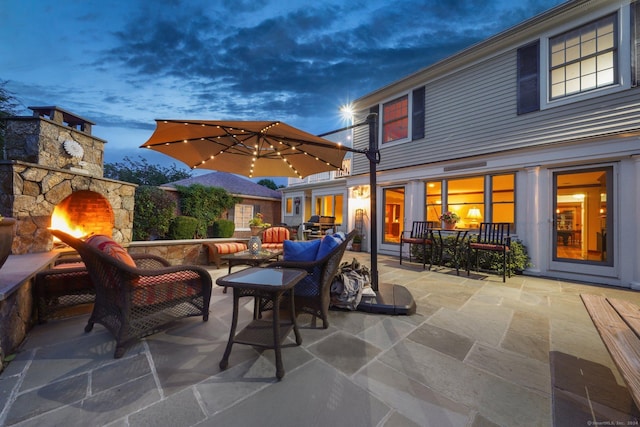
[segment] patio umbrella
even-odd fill
[[[250,177],[270,176],[293,177],[299,178],[322,172],[340,169],[346,150],[339,144],[308,133],[279,121],[220,121],[198,120],[156,120],[156,129],[149,139],[141,147],[155,150],[181,161],[193,169],[208,169],[244,175]]]

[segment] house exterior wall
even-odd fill
[[[621,0],[582,1],[578,0],[557,7],[440,62],[356,100],[357,124],[371,111],[380,111],[384,103],[408,94],[410,112],[413,89],[425,89],[425,138],[403,140],[379,144],[381,161],[377,166],[377,234],[384,237],[385,189],[402,188],[404,192],[402,229],[409,229],[413,220],[425,220],[425,184],[429,181],[447,182],[454,179],[514,174],[515,213],[513,238],[523,242],[531,258],[531,265],[524,273],[640,289],[640,227],[635,219],[640,218],[640,88],[636,87],[633,74],[639,67],[637,47],[639,37],[633,34],[632,19],[637,3]],[[549,38],[612,13],[618,12],[618,52],[619,80],[617,84],[554,101],[547,100],[547,46]],[[558,245],[555,174],[572,173],[595,168],[611,170],[610,195],[606,242],[607,262],[581,260],[568,262],[555,254]],[[539,110],[518,115],[518,49],[539,40]],[[354,155],[351,173],[345,181],[349,190],[347,218],[352,218],[361,201],[352,197],[352,188],[369,184],[369,163],[364,155]],[[365,149],[369,143],[368,127],[364,126],[353,130],[354,149]],[[379,237],[378,251],[383,254],[398,255],[399,245]],[[582,248],[586,251],[594,249],[591,241]],[[407,129],[412,129],[411,113]],[[350,221],[347,230],[354,227]]]
[[[543,47],[547,38],[565,29],[586,23],[594,18],[615,10],[620,12],[620,56],[631,56],[629,26],[630,15],[628,2],[599,2],[604,6],[575,18],[573,8],[564,13],[570,17],[570,21],[549,29],[545,21],[539,22],[527,39],[518,38],[514,44],[499,43],[487,57],[464,65],[455,70],[448,70],[442,74],[433,71],[415,87],[425,86],[425,138],[413,141],[380,144],[382,162],[378,166],[378,171],[449,160],[528,147],[539,147],[551,144],[640,129],[640,110],[638,106],[640,87],[630,87],[631,67],[628,61],[622,61],[623,81],[616,87],[585,94],[570,100],[543,103],[543,110],[517,115],[517,49],[539,38]],[[393,91],[393,84],[371,97],[366,96],[356,101],[362,117],[369,108],[411,92],[411,88],[402,87],[402,91]],[[355,129],[354,148],[365,149],[368,144],[368,127]],[[354,156],[353,174],[368,173],[368,161],[362,156]],[[541,92],[546,92],[544,60],[547,50],[541,49]],[[535,32],[535,28],[543,28],[543,32]]]

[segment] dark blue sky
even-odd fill
[[[106,162],[117,162],[123,155],[147,157],[151,162],[167,162],[167,157],[138,148],[153,133],[156,118],[280,120],[317,135],[343,126],[338,109],[350,101],[401,78],[559,4],[562,0],[377,0],[359,1],[330,0],[320,1],[294,0],[56,0],[5,0],[0,2],[0,80],[8,80],[7,89],[16,96],[28,114],[27,106],[56,105],[95,122],[93,134],[108,141],[105,151]]]

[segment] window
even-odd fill
[[[515,221],[515,175],[511,174],[489,175],[426,182],[425,208],[426,212],[425,216],[427,221],[439,221],[439,217],[443,211],[452,211],[458,214],[461,219],[458,224],[458,228],[477,228],[481,222],[508,222],[512,224],[511,231],[514,231]]]
[[[493,222],[502,222],[515,223],[515,178],[513,174],[508,174],[506,175],[497,175],[492,177],[491,205]]]
[[[460,216],[461,220],[458,226],[462,228],[467,228],[478,225],[482,220],[486,218],[484,200],[484,176],[449,180],[447,188],[447,210],[455,212]],[[477,216],[478,209],[480,216]]]
[[[617,39],[617,14],[613,14],[549,39],[549,81],[550,99],[557,99],[607,86],[617,84],[617,56],[618,52]]]
[[[234,223],[236,229],[249,229],[249,221],[253,218],[254,206],[252,205],[236,204],[234,210]]]
[[[426,183],[426,220],[429,221],[438,222],[439,218],[442,213],[442,181],[430,181]]]
[[[317,196],[316,199],[315,211],[316,215],[329,216],[335,217],[335,221],[338,225],[343,223],[343,218],[342,214],[343,210],[343,199],[344,199],[342,194],[336,194],[334,195]]]
[[[408,138],[408,97],[406,94],[405,96],[389,102],[383,105],[383,132],[382,143]]]
[[[293,198],[291,197],[287,197],[285,200],[285,214],[289,215],[293,214]]]

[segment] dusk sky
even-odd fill
[[[339,114],[339,107],[559,4],[562,0],[354,0],[309,1],[305,0],[113,0],[0,0],[0,81],[9,81],[6,87],[25,109],[19,113],[30,116],[29,106],[55,105],[95,122],[93,134],[108,141],[105,150],[105,162],[117,162],[124,156],[143,156],[153,163],[173,164],[166,156],[138,148],[154,132],[156,119],[280,120],[316,135],[345,126]]]

